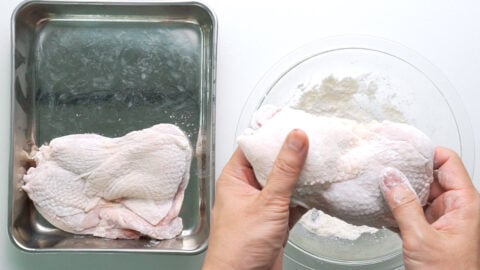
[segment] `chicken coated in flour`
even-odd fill
[[[355,121],[341,118],[318,116],[286,107],[280,108],[270,105],[265,105],[256,112],[251,124],[237,140],[240,147],[251,164],[260,184],[265,185],[268,174],[286,136],[292,129],[299,128],[306,132],[311,142],[306,162],[292,197],[293,202],[307,208],[316,208],[355,225],[367,225],[377,227],[397,227],[396,223],[381,193],[379,184],[383,176],[393,173],[403,174],[407,178],[422,204],[426,204],[433,175],[434,146],[431,140],[419,130],[410,125],[386,121],[380,122],[359,123]]]

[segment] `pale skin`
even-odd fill
[[[203,267],[207,270],[216,269],[282,269],[283,248],[288,238],[290,225],[298,219],[298,213],[290,208],[290,198],[308,152],[308,137],[302,130],[294,130],[288,135],[269,176],[266,186],[262,189],[256,180],[252,169],[241,150],[237,149],[223,170],[216,184],[215,204],[212,213],[212,224],[208,249]],[[454,152],[444,148],[437,148],[435,154],[436,177],[431,187],[431,193],[428,206],[423,209],[404,176],[395,174],[385,175],[379,183],[385,198],[398,224],[403,243],[404,264],[407,269],[480,269],[480,196],[473,185],[459,157]]]

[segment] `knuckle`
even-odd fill
[[[418,198],[416,194],[409,188],[405,186],[399,186],[394,188],[388,197],[388,203],[390,206],[392,210],[400,211],[404,208],[406,208],[419,207],[420,203]]]
[[[424,237],[421,235],[423,234],[410,234],[406,236],[403,236],[403,242],[402,244],[404,252],[411,253],[416,253],[416,252],[420,246],[422,246],[425,242]]]
[[[458,156],[458,154],[452,149],[447,147],[443,147],[443,146],[441,147],[436,147],[435,151],[441,151],[447,153],[448,156]]]
[[[424,247],[424,245],[432,242],[432,239],[437,238],[431,231],[416,228],[407,231],[401,232],[402,234],[403,246],[404,250],[412,252],[414,252],[420,248]],[[441,239],[437,239],[437,241],[439,240]]]
[[[284,211],[288,213],[290,202],[289,198],[282,195],[274,192],[269,189],[265,189],[260,193],[260,197],[263,201],[265,205],[278,210],[279,211]]]
[[[446,149],[446,150],[451,157],[456,159],[460,159],[460,157],[457,152],[449,148]]]
[[[297,165],[293,162],[292,161],[282,157],[278,157],[276,161],[273,169],[283,174],[288,176],[292,176],[296,175],[299,171],[299,169]]]
[[[226,175],[221,175],[215,182],[215,190],[217,194],[219,190],[220,191],[230,188],[232,184],[229,177],[225,176]]]
[[[417,208],[419,204],[417,197],[413,194],[405,194],[404,196],[400,196],[396,197],[393,198],[393,207],[392,207],[394,211],[403,211],[407,209]]]

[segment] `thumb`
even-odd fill
[[[267,181],[264,191],[284,197],[289,199],[296,184],[301,171],[305,162],[308,151],[308,139],[306,133],[300,130],[296,129],[290,132],[287,137],[275,161]]]
[[[430,227],[426,219],[421,205],[417,195],[405,175],[397,169],[388,167],[383,170],[380,185],[381,190],[386,201],[398,225],[402,238],[417,235],[424,232]]]

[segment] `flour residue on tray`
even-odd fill
[[[368,122],[372,120],[382,121],[387,120],[398,122],[407,123],[407,119],[400,107],[402,102],[392,89],[388,79],[379,75],[371,74],[365,74],[354,78],[352,77],[337,78],[331,75],[323,79],[320,83],[304,85],[299,85],[297,94],[292,101],[290,106],[296,109],[300,109],[315,115],[331,116],[352,119],[361,122]]]

